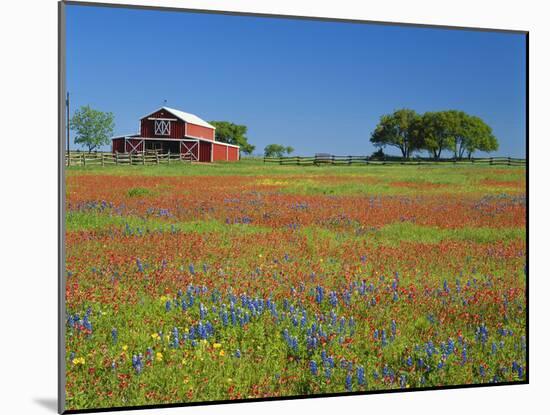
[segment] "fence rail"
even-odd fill
[[[65,154],[65,166],[90,166],[127,165],[141,165],[170,164],[171,162],[192,161],[188,155],[177,153],[142,152],[136,153],[129,153],[83,152],[73,152]]]
[[[282,165],[317,166],[326,164],[331,165],[339,165],[343,166],[348,165],[432,165],[439,164],[462,165],[482,165],[505,166],[526,166],[526,159],[507,157],[495,157],[481,158],[459,159],[450,158],[446,159],[417,158],[406,160],[396,157],[388,157],[383,159],[366,156],[346,156],[324,155],[300,157],[302,156],[273,157],[264,157],[264,163],[272,163]]]

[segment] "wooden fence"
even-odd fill
[[[451,165],[482,165],[505,166],[526,166],[526,160],[521,158],[503,157],[476,158],[466,159],[443,159],[415,158],[406,160],[396,157],[388,157],[384,159],[374,158],[367,156],[352,156],[319,155],[306,157],[297,156],[291,157],[264,157],[264,163],[272,163],[281,165],[316,166],[327,164],[328,165],[350,166],[351,165],[440,165],[444,164]]]
[[[149,152],[129,153],[83,152],[73,152],[65,154],[65,166],[89,166],[128,165],[142,165],[169,164],[175,162],[190,161],[190,158],[178,153],[169,153]]]

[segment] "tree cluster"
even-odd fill
[[[268,144],[264,149],[264,156],[267,157],[282,157],[286,154],[291,154],[294,150],[294,148],[290,146],[285,146],[278,144]]]
[[[466,157],[470,158],[475,151],[489,152],[498,150],[498,142],[491,129],[481,118],[456,110],[429,112],[420,114],[410,109],[399,109],[393,113],[382,116],[370,139],[373,144],[381,148],[388,146],[398,148],[405,159],[409,159],[415,151],[427,151],[434,159],[439,159],[443,151],[450,151],[458,159]]]

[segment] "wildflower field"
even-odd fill
[[[79,409],[429,387],[521,381],[526,379],[526,175],[525,168],[422,166],[297,167],[265,165],[261,162],[245,160],[231,164],[67,168],[66,177],[66,409]]]

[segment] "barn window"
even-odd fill
[[[168,120],[155,120],[154,126],[154,130],[156,135],[170,135],[170,121]]]

